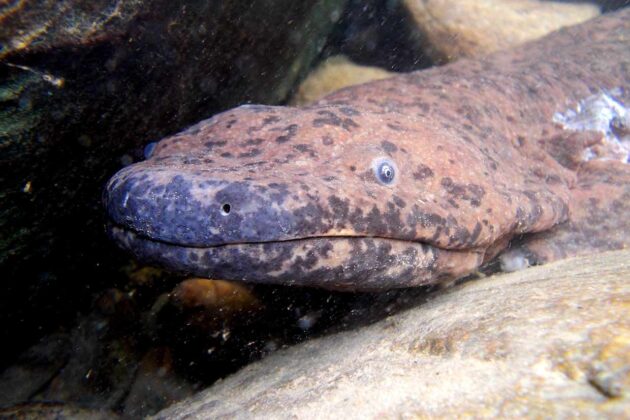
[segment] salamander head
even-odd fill
[[[351,107],[331,106],[304,109],[258,106],[244,106],[213,117],[158,143],[147,160],[124,168],[109,181],[103,197],[111,220],[110,235],[141,258],[197,275],[249,281],[315,285],[329,288],[374,289],[408,286],[461,276],[479,265],[485,248],[502,237],[501,220],[489,227],[486,200],[493,200],[494,211],[511,211],[510,206],[490,190],[493,182],[484,157],[465,147],[449,148],[448,141],[437,142],[434,135],[399,115],[365,115]]]

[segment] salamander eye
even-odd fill
[[[394,180],[396,175],[396,168],[395,164],[391,161],[387,159],[379,159],[374,163],[374,168],[376,177],[380,183],[387,185],[391,184]]]

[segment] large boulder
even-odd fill
[[[427,41],[426,51],[432,59],[439,62],[452,61],[459,58],[480,56],[497,50],[509,48],[541,37],[562,27],[578,24],[599,15],[599,8],[594,4],[557,1],[523,0],[402,0],[418,30]]]
[[[309,74],[300,84],[295,94],[291,99],[290,103],[294,106],[306,106],[337,90],[350,86],[391,77],[396,74],[375,66],[368,66],[356,64],[343,55],[337,55],[328,58],[320,64],[313,70]]]
[[[281,351],[251,365],[193,397],[158,413],[157,418],[285,418],[452,417],[464,415],[470,417],[552,417],[605,416],[620,418],[630,416],[630,249],[562,261],[509,274],[491,276],[436,293],[429,301],[364,328],[338,333]]]

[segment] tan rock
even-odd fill
[[[315,69],[309,75],[300,85],[297,92],[291,101],[291,105],[302,106],[314,102],[326,95],[342,88],[367,82],[382,79],[393,76],[395,73],[376,67],[359,65],[352,62],[344,56],[339,55],[328,58]]]
[[[509,274],[497,275],[474,281],[440,292],[427,302],[362,329],[335,334],[278,352],[248,367],[190,399],[158,413],[157,418],[213,418],[226,417],[287,418],[446,417],[466,415],[471,417],[574,416],[628,418],[630,412],[630,249],[562,261]]]
[[[599,15],[599,9],[596,5],[587,3],[569,3],[556,1],[522,0],[406,0],[402,1],[430,46],[427,52],[435,61],[451,61],[464,57],[473,57],[514,46],[543,36],[562,27],[577,24]]]
[[[170,294],[170,303],[175,306],[184,317],[186,326],[196,328],[205,331],[212,331],[230,325],[237,325],[246,321],[262,309],[262,305],[250,288],[243,283],[199,278],[192,278],[179,283]]]

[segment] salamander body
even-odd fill
[[[511,246],[501,258],[505,268],[539,263],[582,253],[628,246],[629,242],[630,173],[628,167],[628,104],[630,100],[630,8],[552,34],[538,41],[477,60],[467,60],[341,90],[305,108],[246,105],[218,114],[158,143],[147,160],[122,169],[107,184],[104,199],[110,220],[109,235],[140,259],[199,276],[257,282],[303,285],[345,290],[376,290],[436,283],[463,277]]]

